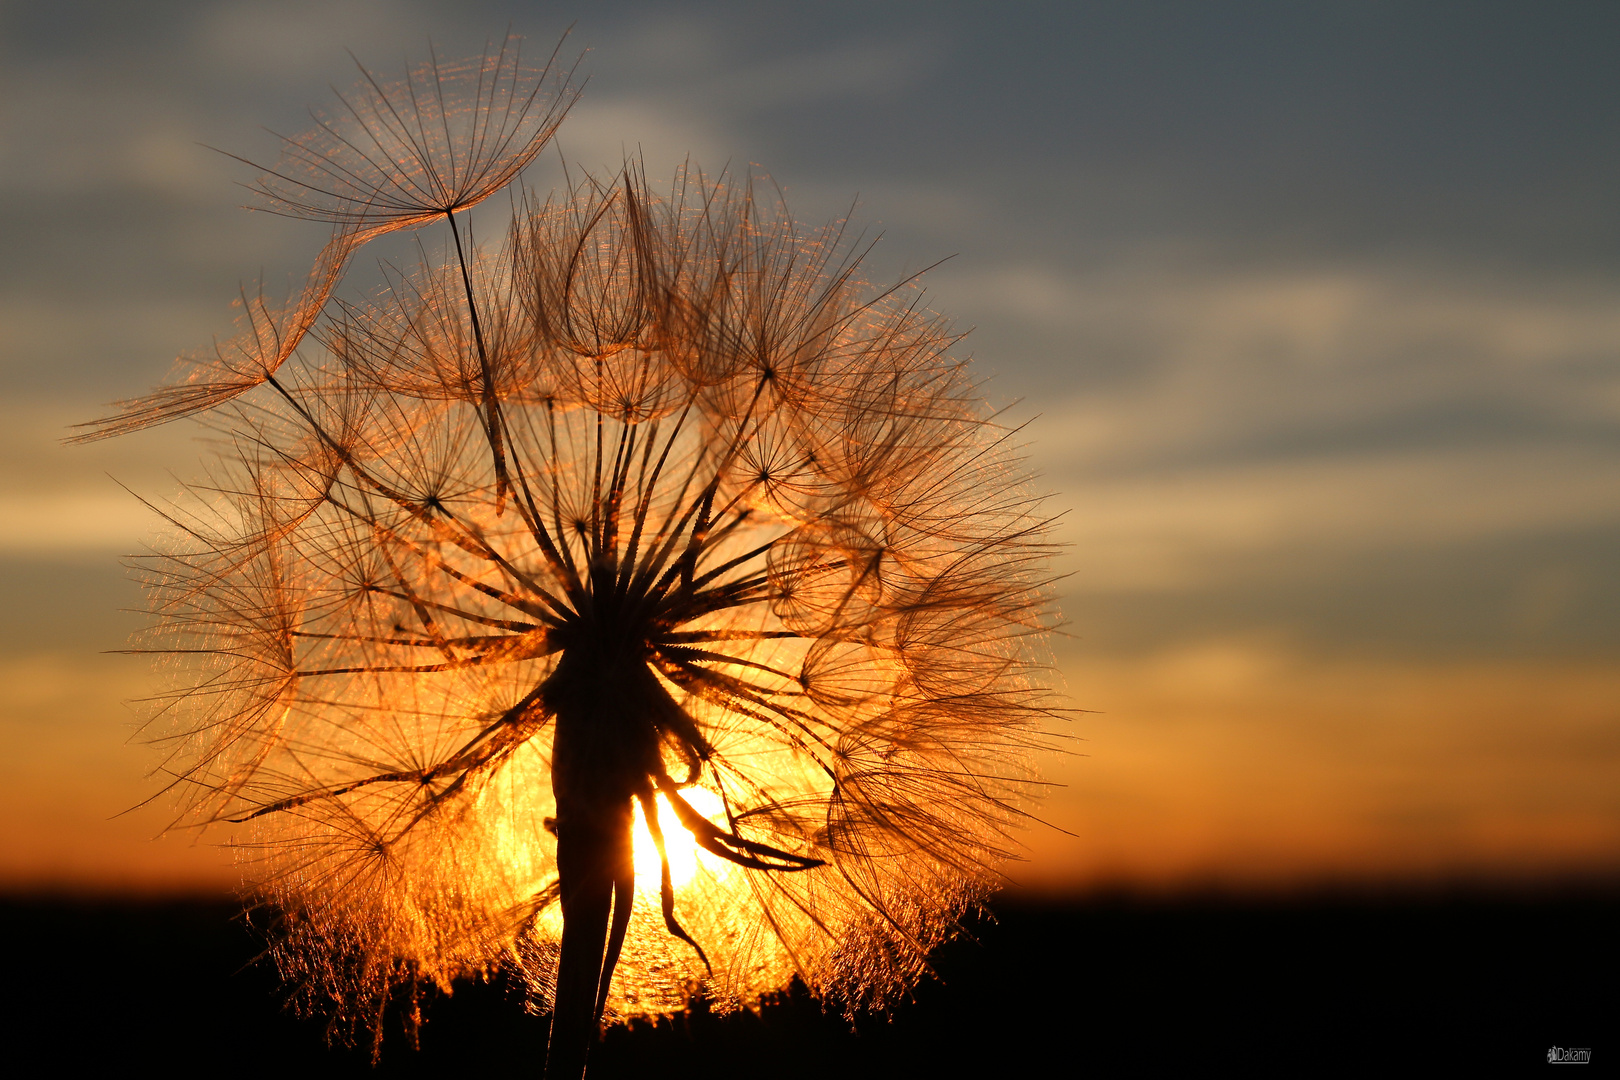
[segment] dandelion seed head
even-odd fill
[[[602,1003],[610,1020],[670,1013],[702,991],[721,1009],[751,1007],[795,978],[848,1009],[892,1006],[926,970],[927,955],[998,882],[1035,787],[1032,757],[1055,710],[1042,678],[1040,639],[1052,622],[1046,527],[1008,430],[988,409],[949,327],[914,287],[870,288],[840,225],[809,232],[753,183],[686,170],[657,192],[634,165],[545,200],[525,195],[503,243],[397,271],[364,302],[320,301],[306,348],[255,368],[256,383],[209,405],[219,464],[171,509],[177,540],[146,563],[155,620],[146,645],[166,658],[172,682],[153,724],[190,819],[234,829],[251,885],[279,916],[275,954],[285,976],[356,1029],[371,1026],[400,988],[515,971],[543,1010],[580,996],[564,941],[578,881],[618,890]],[[561,114],[509,46],[467,66],[437,65],[348,98],[263,186],[275,206],[361,234],[448,213],[508,182]],[[169,407],[153,397],[112,426],[139,426]]]

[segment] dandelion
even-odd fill
[[[547,1075],[580,1076],[601,1022],[674,1013],[700,992],[722,1009],[750,1007],[794,979],[848,1010],[890,1007],[926,972],[928,953],[995,887],[1036,782],[1029,760],[1052,709],[1033,652],[1050,619],[1045,530],[1007,429],[989,412],[949,329],[911,287],[871,290],[840,226],[807,231],[749,183],[685,172],[663,193],[630,166],[611,182],[588,178],[556,199],[522,198],[503,243],[489,250],[456,241],[447,258],[399,271],[366,303],[325,302],[306,349],[207,415],[221,447],[216,473],[168,512],[179,539],[147,564],[155,621],[145,646],[166,657],[175,683],[159,702],[167,771],[197,822],[235,826],[253,884],[282,915],[275,959],[311,1004],[325,1003],[352,1027],[375,1029],[400,990],[513,971],[553,1018]],[[475,112],[520,108],[436,71],[408,92],[376,90],[387,111],[348,110],[375,146],[412,143],[467,85]],[[329,204],[277,174],[263,187],[294,211],[355,226],[388,202],[405,222],[405,183],[372,179]],[[421,174],[463,178],[453,153],[422,135]]]

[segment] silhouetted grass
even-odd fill
[[[1469,892],[1273,901],[1101,898],[1064,903],[1001,902],[994,922],[982,920],[935,956],[938,974],[887,1022],[874,1016],[851,1028],[796,987],[755,1015],[715,1016],[700,1007],[670,1023],[611,1030],[592,1062],[592,1076],[727,1077],[1001,1076],[1153,1073],[1223,1063],[1249,1073],[1350,1074],[1395,1067],[1415,1056],[1444,1070],[1543,1066],[1548,1046],[1590,1046],[1600,1067],[1615,1050],[1617,946],[1612,931],[1620,889],[1607,887],[1521,894]],[[423,1002],[428,1019],[415,1052],[392,1022],[374,1074],[365,1051],[327,1047],[320,1020],[290,1015],[273,969],[252,962],[260,945],[231,902],[12,898],[0,902],[9,968],[4,1013],[12,1055],[41,1054],[61,1070],[150,1062],[168,1073],[299,1071],[299,1075],[475,1074],[492,1068],[539,1072],[547,1020],[525,1014],[517,987],[473,984]]]

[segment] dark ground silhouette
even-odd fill
[[[615,1030],[592,1058],[593,1077],[686,1077],[1045,1076],[1158,1074],[1221,1065],[1240,1074],[1364,1075],[1418,1062],[1446,1071],[1544,1069],[1549,1046],[1591,1047],[1598,1071],[1620,1058],[1619,888],[1512,894],[1471,892],[1283,901],[1092,899],[1067,903],[1001,902],[995,916],[936,954],[938,975],[888,1022],[872,1017],[851,1025],[795,991],[755,1015],[713,1016],[701,1009],[667,1024]],[[273,971],[252,961],[262,945],[227,901],[148,902],[54,897],[0,900],[6,964],[4,1022],[10,1059],[49,1062],[49,1072],[124,1073],[141,1064],[167,1075],[424,1075],[539,1074],[547,1021],[526,1014],[516,989],[497,982],[426,999],[419,1051],[391,1020],[379,1067],[371,1069],[368,1049],[328,1048],[320,1020],[291,1015]]]

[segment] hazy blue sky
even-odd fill
[[[172,358],[224,332],[239,282],[299,274],[324,237],[320,228],[237,210],[252,170],[197,144],[269,161],[276,141],[357,74],[344,49],[384,72],[427,54],[464,55],[510,27],[545,52],[572,25],[563,53],[590,80],[559,141],[568,159],[598,169],[639,151],[656,177],[681,163],[768,173],[810,223],[848,212],[880,240],[869,273],[885,281],[952,257],[925,277],[934,305],[964,325],[995,396],[1030,418],[1031,454],[1066,521],[1064,669],[1092,755],[1054,767],[1069,786],[1052,815],[1083,838],[1036,840],[1038,879],[1152,878],[1465,871],[1597,866],[1620,850],[1620,564],[1620,9],[1611,4],[516,4],[343,1],[324,3],[0,3],[0,575],[11,601],[0,623],[0,676],[19,689],[0,713],[0,735],[30,750],[9,811],[37,824],[40,843],[0,860],[4,873],[94,876],[95,857],[62,856],[63,845],[143,790],[117,699],[140,691],[140,669],[97,656],[139,622],[113,556],[138,547],[151,524],[106,474],[153,494],[197,460],[183,430],[71,450],[56,445],[64,426],[163,379]],[[554,155],[529,178],[542,189],[557,181]]]

